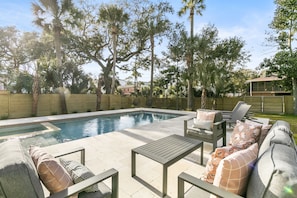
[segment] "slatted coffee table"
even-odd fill
[[[162,197],[166,196],[167,192],[167,175],[168,167],[197,149],[200,148],[201,152],[200,156],[201,156],[200,162],[203,164],[203,142],[199,140],[186,137],[178,135],[170,135],[170,136],[151,142],[139,147],[132,149],[132,158],[131,156],[132,163],[132,167],[131,174],[132,172],[132,177],[136,176],[136,154],[140,154],[157,162],[163,165],[163,182]]]

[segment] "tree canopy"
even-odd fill
[[[270,41],[278,43],[278,50],[276,54],[271,59],[266,59],[261,63],[260,68],[268,68],[268,73],[275,74],[284,80],[284,85],[289,86],[289,90],[293,89],[294,105],[294,114],[297,115],[297,53],[297,49],[293,44],[296,39],[297,23],[297,5],[295,0],[275,0],[276,8],[273,19],[269,27],[275,32],[270,40]]]

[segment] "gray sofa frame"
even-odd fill
[[[49,198],[53,198],[68,197],[77,193],[81,192],[82,190],[87,188],[93,185],[101,182],[109,178],[111,178],[112,182],[111,183],[111,198],[118,198],[119,190],[118,185],[119,187],[119,178],[118,180],[119,175],[118,171],[113,168],[110,169],[105,171],[79,183],[73,185],[64,190],[54,194],[50,195]],[[55,158],[57,158],[69,155],[75,153],[80,152],[80,156],[81,164],[85,165],[85,148],[81,147],[78,147],[68,151],[54,155]]]
[[[0,193],[0,197],[29,197],[40,198],[48,196],[51,198],[55,198],[68,197],[79,194],[79,196],[86,198],[87,197],[105,197],[118,198],[119,194],[119,175],[118,171],[112,168],[101,173],[93,176],[81,182],[75,184],[59,192],[55,193],[49,195],[45,192],[33,161],[27,150],[21,144],[20,139],[12,139],[4,142],[0,144]],[[80,163],[85,165],[85,149],[82,147],[66,150],[61,153],[52,155],[57,158],[72,154],[80,155]],[[100,191],[94,192],[84,192],[84,189],[93,185],[97,184]],[[111,187],[107,186],[103,181],[107,179],[111,181]]]
[[[267,197],[271,198],[286,197],[296,197],[297,187],[297,148],[289,123],[284,121],[278,120],[272,126],[259,148],[258,157],[255,163],[248,181],[246,193],[244,196],[248,198],[260,197],[262,198]],[[196,197],[204,193],[206,197],[210,195],[207,193],[213,194],[219,197],[228,198],[239,198],[240,196],[229,192],[223,189],[201,180],[184,172],[178,176],[178,198],[184,198],[185,194],[190,197]],[[191,184],[190,189],[185,191],[185,183]],[[265,123],[268,120],[264,120]],[[291,191],[287,191],[288,188]]]

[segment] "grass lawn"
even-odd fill
[[[283,120],[289,123],[290,124],[290,128],[291,130],[294,134],[294,138],[296,143],[297,143],[297,116],[293,115],[281,115],[267,114],[263,114],[255,113],[254,117],[258,117],[269,118],[272,124],[276,121],[279,120]]]

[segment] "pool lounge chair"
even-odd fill
[[[222,111],[221,110],[224,119],[225,117],[226,119],[231,117],[232,113],[236,112],[239,108],[241,104],[245,104],[245,102],[243,101],[238,101],[236,105],[234,107],[232,111],[224,111],[226,110]]]
[[[224,115],[223,118],[227,123],[227,125],[228,123],[230,128],[233,124],[235,124],[237,120],[241,120],[240,121],[244,119],[244,118],[248,113],[248,112],[251,107],[252,106],[245,103],[241,103],[243,104],[240,104],[238,108],[236,109],[235,110],[232,114],[228,116],[225,113],[225,117]]]

